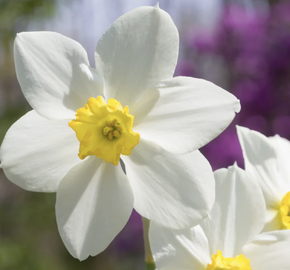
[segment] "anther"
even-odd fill
[[[110,131],[108,134],[108,138],[110,141],[113,140],[114,134],[113,136],[113,131]]]
[[[114,119],[111,123],[112,126],[116,126],[114,125],[119,121],[116,119]]]
[[[122,128],[120,124],[118,122],[115,126],[115,127],[120,133],[122,130]]]
[[[113,130],[113,128],[111,127],[106,126],[105,128],[104,126],[103,133],[104,135],[108,135],[109,132]]]
[[[113,133],[114,137],[119,138],[120,136],[120,132],[118,130],[114,130]]]

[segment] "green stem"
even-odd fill
[[[146,265],[146,270],[155,270],[156,269],[154,261],[153,263],[145,263]]]
[[[150,247],[148,234],[149,230],[150,221],[147,219],[143,217],[142,216],[143,228],[143,233],[145,252],[145,260],[146,270],[154,270],[156,269],[155,264]]]

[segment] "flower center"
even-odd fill
[[[283,229],[290,229],[290,192],[288,192],[283,198],[280,205],[279,211],[281,218],[282,223],[283,225]]]
[[[217,254],[213,255],[212,256],[212,263],[207,265],[207,266],[206,270],[251,270],[250,261],[243,255],[242,254],[237,256],[233,258],[224,258],[221,251],[219,250],[218,249]]]
[[[108,137],[108,138],[111,142],[114,138],[119,138],[121,135],[122,128],[120,124],[117,119],[114,119],[113,121],[105,123],[108,124],[105,126],[103,130],[103,134]]]
[[[126,155],[130,155],[132,150],[139,142],[140,136],[138,133],[134,133],[132,129],[134,116],[130,115],[128,106],[122,107],[120,103],[114,99],[109,99],[108,104],[105,101],[100,95],[96,99],[90,97],[85,107],[78,109],[76,113],[76,119],[69,122],[69,126],[76,132],[76,135],[80,143],[79,152],[78,156],[81,160],[91,155],[94,155],[102,159],[105,159],[107,163],[110,162],[117,166],[120,159],[120,154]]]

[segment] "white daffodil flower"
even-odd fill
[[[240,108],[239,101],[232,95],[212,83],[198,79],[183,77],[172,78],[178,58],[178,32],[170,16],[158,7],[139,7],[119,18],[105,33],[97,45],[95,56],[95,69],[90,67],[86,52],[80,44],[59,34],[50,32],[28,32],[18,34],[15,41],[15,62],[17,77],[25,97],[33,109],[15,123],[6,134],[0,151],[1,165],[8,179],[26,190],[45,192],[57,192],[56,211],[57,224],[62,238],[70,253],[81,260],[99,253],[104,250],[125,225],[134,207],[139,214],[161,224],[175,229],[189,227],[199,223],[209,212],[214,202],[215,186],[210,165],[197,149],[211,140],[226,128]],[[118,166],[121,154],[126,173]]]
[[[209,217],[205,218],[200,224],[191,229],[181,230],[171,230],[167,228],[163,228],[151,221],[149,233],[151,247],[158,270],[273,270],[277,269],[282,270],[290,270],[290,230],[283,230],[270,232],[259,234],[264,225],[266,217],[266,212],[264,199],[260,187],[242,170],[235,165],[227,169],[221,169],[215,172],[216,184],[216,200]]]
[[[267,219],[264,231],[278,230],[283,229],[290,229],[290,142],[287,140],[277,135],[276,136],[267,138],[262,134],[244,127],[238,127],[237,128],[239,140],[242,148],[245,165],[245,170],[259,185],[262,189],[266,204],[267,210]]]

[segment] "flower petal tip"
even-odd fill
[[[239,101],[237,98],[237,105],[235,111],[237,113],[239,113],[241,109],[240,99]]]
[[[159,3],[158,1],[154,7],[154,9],[157,9],[155,10],[159,9]]]
[[[238,168],[237,162],[235,161],[233,165],[233,166],[235,169]]]
[[[250,130],[248,128],[243,126],[237,125],[236,124],[236,128],[238,133],[241,132],[248,130]]]
[[[18,32],[20,33],[16,33],[15,42],[15,43],[20,39],[21,39],[26,36],[30,34],[32,34],[29,32]],[[32,33],[33,34],[33,31]]]

